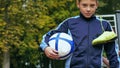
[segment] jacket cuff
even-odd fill
[[[44,52],[45,48],[49,45],[44,44],[41,44],[40,46]]]

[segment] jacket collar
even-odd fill
[[[96,18],[95,15],[93,15],[89,18],[85,18],[83,15],[83,14],[80,13],[80,18],[84,19],[84,20],[88,21],[92,20]]]

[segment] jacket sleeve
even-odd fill
[[[116,39],[115,41],[109,42],[104,45],[104,47],[107,57],[109,60],[110,68],[120,68],[120,67],[119,64],[120,66],[119,55],[118,54],[119,50],[118,46],[116,42]],[[106,31],[112,31],[111,25],[108,23],[107,23],[106,27],[107,26],[105,30]]]
[[[49,38],[54,34],[59,32],[63,32],[67,33],[68,31],[68,24],[66,19],[65,21],[64,21],[58,25],[58,27],[54,30],[49,31],[49,32],[44,35],[41,43],[40,46],[44,52],[44,50],[48,45],[49,47],[48,41],[49,43]]]

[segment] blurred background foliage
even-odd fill
[[[48,60],[49,63],[49,59],[48,58],[44,59],[43,52],[39,49],[39,45],[41,41],[43,34],[54,28],[60,23],[67,18],[70,17],[74,16],[79,15],[79,12],[77,7],[76,6],[76,0],[0,0],[0,63],[0,68],[5,64],[1,63],[6,59],[4,55],[5,53],[10,55],[10,68],[26,68],[25,66],[29,65],[30,67],[28,68],[35,68],[37,64],[44,62],[45,64]],[[115,11],[119,9],[120,9],[120,0],[99,0],[99,7],[97,10],[97,14],[115,14]],[[46,65],[42,64],[41,67],[43,68],[47,68]],[[43,61],[43,59],[45,60],[47,61]],[[54,65],[53,68],[55,68]],[[61,68],[63,67],[58,67]],[[61,64],[63,64],[62,62]]]

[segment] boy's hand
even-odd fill
[[[44,53],[45,51],[46,56],[52,59],[58,59],[59,58],[58,53],[56,50],[50,47],[46,47]]]

